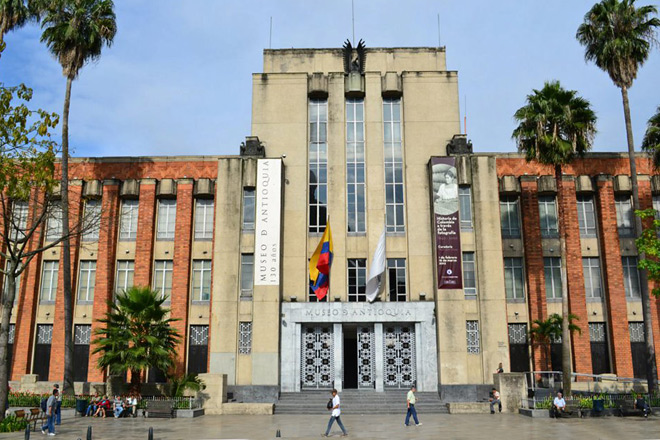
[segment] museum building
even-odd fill
[[[562,362],[559,340],[552,343],[551,359],[545,359],[542,347],[530,344],[530,323],[561,311],[561,270],[567,270],[570,307],[582,331],[572,336],[573,363],[576,373],[612,373],[622,377],[644,377],[642,316],[627,155],[594,153],[564,168],[561,198],[551,168],[527,162],[519,154],[478,154],[460,131],[458,73],[446,69],[445,48],[351,48],[349,43],[342,49],[265,49],[263,72],[253,74],[252,131],[236,156],[116,157],[70,159],[70,208],[73,219],[87,213],[100,213],[101,223],[73,240],[75,381],[95,383],[107,380],[90,348],[92,334],[115,294],[131,286],[150,286],[163,294],[183,340],[177,352],[177,371],[226,373],[230,392],[244,401],[275,401],[279,393],[332,388],[382,391],[416,384],[419,390],[451,393],[462,388],[490,384],[500,361],[505,371],[557,370]],[[62,381],[64,340],[60,247],[56,247],[36,257],[21,276],[10,328],[11,379],[34,373],[43,381]],[[309,261],[328,223],[332,229],[334,254],[328,295],[319,301],[309,287]],[[369,268],[383,230],[386,238],[386,269],[379,298],[371,304],[365,295]],[[644,155],[637,158],[642,207],[660,207],[660,180]],[[557,200],[563,200],[567,233],[567,268],[561,268]],[[660,351],[660,301],[653,299],[653,325],[656,349]],[[43,240],[51,240],[58,235],[58,217],[53,217]],[[151,368],[148,382],[165,381],[164,373]],[[12,208],[17,212],[29,208],[17,200]]]

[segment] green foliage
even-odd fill
[[[644,253],[646,258],[639,260],[638,267],[647,271],[649,280],[656,281],[660,281],[660,241],[658,234],[660,231],[660,219],[657,212],[654,209],[638,210],[634,213],[641,218],[648,226],[644,228],[640,236],[635,242],[639,254]],[[652,294],[657,297],[660,297],[660,287],[653,287]]]
[[[23,391],[16,392],[11,390],[8,395],[9,407],[27,407],[31,408],[40,407],[41,398],[47,398],[51,395],[48,393],[41,394]],[[86,395],[73,396],[71,395],[62,395],[62,408],[75,408],[76,399],[81,398],[90,398]]]
[[[545,400],[540,401],[536,401],[534,405],[534,409],[547,409],[549,410],[552,406],[554,398],[550,396],[543,399]]]
[[[642,150],[648,153],[652,158],[653,164],[656,169],[660,169],[660,106],[656,109],[656,113],[649,119],[642,144]]]
[[[11,432],[24,431],[28,424],[27,420],[24,418],[19,419],[14,415],[10,415],[0,422],[0,433],[6,433]]]
[[[59,121],[58,115],[40,110],[29,110],[28,103],[32,97],[32,90],[23,85],[15,87],[0,87],[0,189],[8,198],[19,199],[27,199],[32,189],[36,187],[49,191],[55,182],[54,177],[54,167],[57,151],[57,143],[52,139],[49,131],[55,128]]]
[[[205,389],[205,385],[203,381],[195,374],[187,374],[176,377],[169,377],[170,389],[169,397],[183,397],[186,390],[190,390],[196,392]]]
[[[586,14],[583,22],[577,30],[576,38],[585,48],[585,60],[594,62],[599,68],[608,74],[618,88],[630,88],[637,74],[638,70],[648,57],[652,46],[656,41],[657,28],[660,27],[660,20],[655,16],[658,8],[652,5],[635,8],[635,0],[603,0],[595,4]]]
[[[68,78],[75,79],[86,62],[99,59],[104,46],[110,46],[117,31],[116,19],[113,0],[51,0],[44,14],[42,21],[43,31],[41,41],[45,43],[50,51],[58,60],[62,66],[64,75]]]
[[[527,96],[526,105],[515,111],[514,118],[519,124],[511,136],[517,141],[519,151],[524,154],[528,161],[535,160],[542,164],[557,165],[564,165],[574,160],[576,156],[581,157],[590,149],[596,132],[596,116],[587,100],[576,95],[577,91],[565,90],[558,81],[546,82],[541,90],[534,89],[532,94]]]
[[[160,293],[147,287],[133,287],[117,295],[116,303],[110,303],[111,311],[107,313],[104,319],[97,320],[104,326],[95,331],[94,348],[93,353],[101,353],[98,364],[100,368],[110,368],[111,374],[122,374],[130,370],[140,372],[150,367],[157,367],[163,371],[169,370],[173,365],[177,346],[182,336],[170,325],[177,320],[166,317],[170,310],[164,307],[165,298],[161,298]]]
[[[537,319],[533,321],[532,326],[529,333],[535,343],[542,345],[550,344],[552,341],[557,340],[562,336],[562,329],[563,317],[557,314],[553,314],[545,320],[541,320]],[[581,328],[572,322],[580,319],[579,317],[573,314],[569,314],[569,329],[571,332],[577,332],[581,334]]]

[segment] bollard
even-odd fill
[[[31,439],[30,438],[30,428],[29,423],[26,427],[25,435],[24,439],[27,440]]]
[[[92,426],[88,426],[87,433],[87,435],[86,440],[92,440]]]
[[[153,440],[153,427],[149,427],[148,438],[148,440]]]
[[[276,437],[275,435],[276,438],[281,438],[281,433],[279,428],[276,433]]]

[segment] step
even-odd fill
[[[342,411],[347,414],[400,414],[405,413],[405,401],[407,389],[400,390],[387,390],[383,392],[378,392],[371,390],[346,390],[340,393],[342,405]],[[301,392],[289,393],[281,393],[279,400],[275,405],[275,414],[329,414],[326,405],[331,396],[329,390],[306,390]],[[417,401],[416,408],[421,414],[449,414],[446,406],[440,399],[437,392],[416,392]]]

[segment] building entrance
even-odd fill
[[[358,353],[357,330],[356,328],[344,327],[343,332],[343,364],[344,368],[343,373],[343,387],[346,389],[354,389],[358,388]]]

